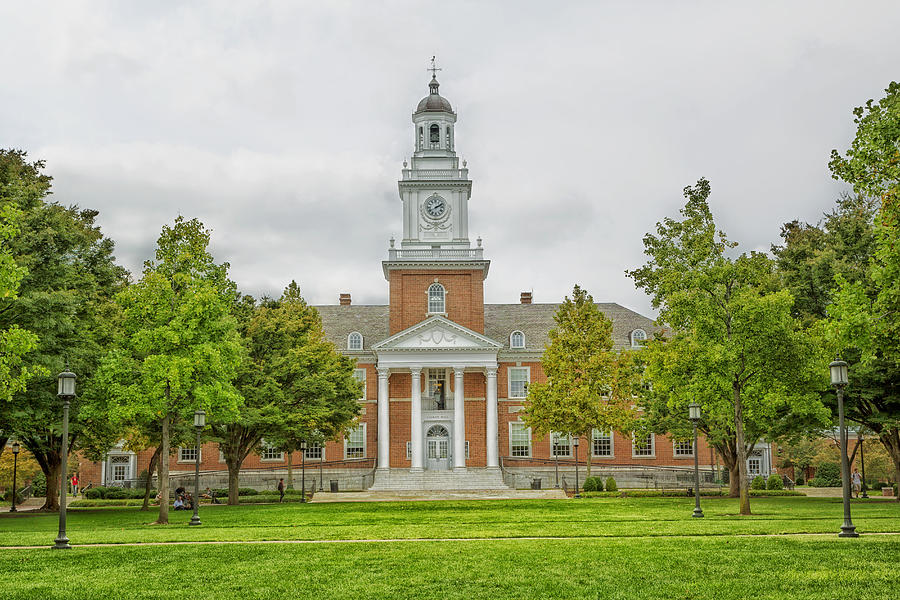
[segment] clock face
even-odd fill
[[[439,196],[432,196],[425,201],[424,207],[424,211],[427,216],[433,219],[437,219],[443,216],[447,210],[447,206],[445,200]]]

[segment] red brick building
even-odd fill
[[[456,156],[454,129],[457,117],[434,77],[413,115],[415,149],[409,163],[404,161],[399,188],[404,227],[399,244],[392,238],[382,269],[389,286],[389,305],[354,305],[349,293],[341,294],[339,304],[318,307],[327,335],[339,350],[357,359],[357,377],[366,384],[358,428],[345,439],[307,450],[307,462],[325,461],[331,470],[358,466],[372,475],[360,484],[374,489],[469,488],[496,488],[515,483],[515,473],[526,476],[555,471],[558,458],[566,471],[575,451],[569,436],[553,434],[537,439],[520,419],[528,384],[545,380],[540,361],[559,304],[532,304],[531,292],[523,292],[516,304],[484,304],[484,288],[491,262],[485,258],[481,238],[473,245],[469,238],[468,213],[472,187],[466,163]],[[693,467],[693,444],[653,435],[640,441],[618,433],[597,431],[579,444],[582,462],[588,453],[598,469],[625,472],[630,467]],[[599,308],[612,321],[615,346],[637,349],[654,327],[652,320],[614,303],[600,303]],[[102,465],[83,467],[82,482],[133,478],[148,466],[149,456],[113,450]],[[271,448],[245,462],[247,470],[286,466],[287,457]],[[226,468],[214,444],[205,444],[201,457],[204,472]],[[184,448],[171,457],[172,472],[190,472],[194,463],[194,449]],[[702,440],[699,445],[700,463],[708,470],[715,458]],[[291,460],[299,466],[299,454]]]

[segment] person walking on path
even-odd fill
[[[852,490],[855,494],[855,498],[859,498],[862,484],[861,476],[858,470],[855,467],[851,477]]]
[[[280,495],[279,502],[283,502],[283,500],[285,493],[284,479],[282,477],[279,481],[277,488]]]
[[[78,485],[79,481],[77,472],[71,477],[71,483],[73,496],[77,496],[78,494]]]

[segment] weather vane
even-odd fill
[[[437,68],[435,64],[435,60],[436,58],[434,55],[431,60],[431,67],[425,70],[428,70],[432,72],[434,80],[435,78],[436,80],[436,72],[442,70],[441,68]]]

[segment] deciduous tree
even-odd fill
[[[612,323],[599,309],[588,292],[576,284],[571,299],[567,296],[554,317],[556,327],[549,332],[550,343],[542,356],[542,366],[547,382],[536,382],[529,385],[523,421],[539,435],[544,435],[552,431],[591,439],[592,430],[615,431],[631,434],[637,420],[635,396],[639,374],[628,351],[617,351],[613,349]],[[588,452],[588,475],[590,475],[590,452]]]
[[[657,404],[677,415],[686,415],[689,402],[700,402],[704,416],[702,426],[710,443],[716,447],[738,484],[741,514],[750,514],[746,461],[748,452],[773,428],[799,421],[825,419],[827,414],[817,395],[824,385],[825,370],[821,351],[802,330],[799,323],[791,314],[793,299],[788,290],[781,289],[772,260],[756,251],[733,258],[727,254],[735,245],[716,226],[708,204],[709,182],[701,178],[696,185],[683,190],[687,202],[681,211],[682,221],[666,218],[644,240],[647,264],[628,273],[638,285],[652,296],[653,307],[660,309],[659,323],[671,330],[670,340],[652,340],[644,355]]]
[[[231,308],[235,294],[234,284],[227,279],[227,263],[217,264],[208,251],[210,234],[196,218],[188,221],[179,216],[173,226],[164,226],[157,244],[155,260],[145,262],[142,278],[118,295],[117,300],[123,310],[125,338],[122,347],[112,351],[104,358],[97,378],[109,396],[110,417],[115,424],[125,425],[156,420],[160,428],[159,490],[161,497],[158,524],[168,524],[170,432],[174,422],[191,422],[194,410],[203,409],[213,418],[222,419],[234,414],[241,399],[232,384],[241,360],[242,350]]]
[[[299,448],[299,440],[311,440],[314,434],[329,439],[341,434],[359,413],[360,384],[353,378],[354,361],[340,354],[325,337],[320,318],[316,310],[305,302],[296,283],[292,281],[278,301],[264,300],[257,304],[247,296],[236,308],[246,353],[235,384],[245,401],[233,418],[216,420],[212,427],[229,470],[229,504],[238,503],[238,476],[243,462],[251,452],[259,449],[261,440],[290,452]]]

